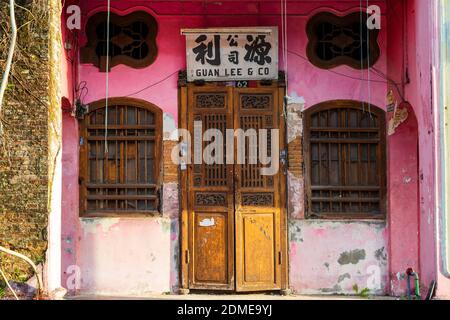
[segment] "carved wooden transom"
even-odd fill
[[[245,94],[241,95],[241,107],[244,109],[270,109],[272,106],[272,96],[267,94]]]
[[[196,95],[196,107],[199,108],[225,108],[226,102],[226,95],[224,94],[200,94]]]
[[[195,201],[196,205],[201,206],[225,206],[227,197],[226,193],[213,193],[197,192],[195,196]]]

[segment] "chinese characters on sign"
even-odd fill
[[[256,28],[248,29],[236,28],[196,30],[192,29],[181,31],[186,35],[187,53],[187,69],[188,81],[202,80],[209,81],[266,80],[278,78],[278,31],[276,27],[268,27],[266,28]]]

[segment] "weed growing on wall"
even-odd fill
[[[5,96],[5,103],[1,117],[4,130],[0,140],[0,245],[10,248],[26,255],[35,261],[43,261],[47,245],[46,236],[48,212],[47,207],[47,158],[48,131],[47,127],[49,70],[48,65],[48,2],[41,0],[16,0],[16,15],[18,31],[17,43],[9,82]],[[9,279],[22,282],[27,280],[32,274],[29,266],[15,258],[0,254],[0,262]],[[9,44],[9,3],[1,0],[0,7],[0,74],[3,71]],[[0,295],[4,292],[0,284]]]

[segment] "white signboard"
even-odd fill
[[[199,29],[185,29],[181,31],[186,37],[187,61],[187,75],[189,83],[196,80],[216,81],[261,80],[278,79],[278,31],[277,27],[258,27],[254,28]]]

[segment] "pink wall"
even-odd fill
[[[306,294],[355,294],[354,285],[358,286],[359,290],[366,288],[370,289],[371,294],[378,294],[382,295],[388,292],[388,265],[387,230],[384,222],[337,222],[304,220],[306,221],[293,220],[290,224],[290,271],[289,276],[291,288],[296,292]]]
[[[124,1],[113,5],[113,11],[119,14],[125,14],[134,10],[145,10],[154,15],[159,25],[157,40],[158,48],[158,58],[150,67],[143,69],[134,69],[124,66],[115,66],[110,74],[110,89],[112,96],[127,96],[156,82],[185,67],[185,38],[179,33],[182,28],[253,26],[277,25],[281,28],[279,3],[271,1],[260,5],[261,16],[255,15],[256,3],[226,2],[210,4],[205,14],[183,16],[184,5],[172,3],[169,7],[166,3],[135,1],[131,3]],[[289,32],[288,36],[289,50],[293,52],[289,54],[289,75],[290,91],[299,92],[305,99],[308,106],[327,100],[341,98],[359,100],[368,100],[368,92],[367,83],[335,74],[340,73],[350,77],[367,79],[367,74],[347,67],[334,68],[332,72],[319,69],[294,54],[301,54],[304,58],[307,41],[305,30],[308,16],[320,11],[320,6],[313,6],[309,3],[305,6],[298,4],[292,7],[292,13],[288,21]],[[164,110],[177,116],[176,73],[169,80],[132,96],[150,101]],[[80,65],[81,80],[89,80],[89,93],[86,98],[87,102],[103,99],[105,92],[105,73],[98,73],[98,68],[88,65]],[[383,108],[385,99],[386,85],[382,83],[373,83],[371,89],[372,103]],[[331,4],[327,8],[333,12],[357,10],[357,1],[323,1]],[[376,66],[381,71],[386,71],[386,45],[385,34],[381,33],[379,40],[384,58],[380,59]],[[85,3],[84,12],[89,12],[88,17],[106,8],[97,2],[91,1]],[[198,11],[202,13],[201,2],[186,3],[193,12]],[[384,7],[383,1],[374,1],[373,3]],[[128,80],[126,84],[122,81],[125,74]],[[376,76],[371,74],[372,79],[381,80]]]
[[[419,179],[418,130],[418,124],[414,113],[417,109],[408,108],[409,118],[397,129],[395,134],[389,137],[388,165],[390,174],[389,184],[389,232],[390,244],[389,248],[390,286],[390,292],[397,295],[405,295],[406,281],[404,274],[407,269],[411,268],[420,273],[419,256]],[[406,55],[405,50],[411,43],[412,34],[406,32],[405,23],[398,23],[399,17],[405,17],[405,8],[400,0],[391,5],[388,28],[388,76],[398,84],[398,89],[390,83],[390,89],[394,92],[399,104],[402,100],[402,96],[407,100],[403,83],[410,65],[406,65]]]
[[[435,258],[432,252],[420,251],[420,269],[419,258],[418,182],[420,186],[421,205],[420,231],[428,235],[420,244],[427,248],[433,248],[432,236],[433,216],[433,146],[430,142],[432,131],[429,79],[425,48],[416,56],[413,42],[419,25],[426,25],[426,12],[417,17],[411,10],[408,34],[411,84],[406,87],[406,96],[412,104],[419,124],[420,159],[417,159],[417,144],[414,115],[389,141],[389,202],[388,224],[362,221],[327,222],[292,219],[290,223],[290,285],[296,292],[321,293],[351,293],[353,283],[363,288],[372,274],[368,268],[374,266],[379,269],[382,294],[392,289],[394,293],[402,294],[404,284],[396,282],[396,274],[403,272],[407,265],[424,271],[425,284],[434,272],[424,261]],[[177,285],[177,206],[170,206],[163,214],[164,225],[170,224],[169,230],[160,227],[160,218],[91,220],[78,218],[78,135],[76,121],[66,115],[64,119],[64,139],[63,154],[64,172],[63,183],[64,245],[63,268],[75,263],[81,270],[83,292],[115,292],[124,285],[133,293],[139,291],[133,284],[147,281],[147,285],[141,288],[142,292],[171,290]],[[143,69],[134,69],[124,66],[114,67],[110,74],[110,95],[114,97],[129,96],[146,100],[158,106],[177,121],[177,71],[185,68],[185,40],[180,34],[180,28],[231,26],[280,26],[279,1],[246,2],[225,1],[208,4],[206,10],[200,1],[179,3],[171,2],[122,1],[113,3],[113,11],[122,14],[136,10],[147,10],[156,18],[159,28],[157,39],[158,57],[153,65]],[[288,35],[289,53],[288,68],[289,94],[305,97],[306,108],[327,100],[347,99],[368,101],[384,109],[386,93],[389,87],[385,80],[371,72],[372,85],[358,79],[368,79],[367,71],[362,72],[346,67],[339,67],[329,71],[321,70],[304,60],[307,41],[305,29],[308,18],[318,11],[349,12],[358,9],[359,1],[289,2]],[[375,67],[400,81],[403,63],[402,43],[396,31],[400,19],[391,13],[383,17],[382,25],[389,25],[380,32],[381,57]],[[89,90],[85,103],[103,99],[105,95],[105,73],[100,73],[96,67],[84,64],[79,67],[80,81],[86,81]],[[82,1],[83,25],[89,15],[105,9],[103,1]],[[363,252],[366,256],[355,263],[341,264],[338,259],[347,252]],[[128,285],[119,281],[114,287],[110,284],[119,277],[127,279]],[[419,29],[417,36],[424,41],[428,33]],[[398,8],[399,1],[391,0],[390,8]],[[167,77],[166,81],[133,94]],[[427,10],[425,2],[417,1],[421,10]],[[385,1],[370,1],[381,6],[385,11]],[[420,162],[420,182],[416,165]],[[111,248],[123,248],[118,252],[113,252]],[[82,35],[81,46],[87,39]],[[140,267],[139,272],[133,272],[135,267]],[[394,282],[388,283],[388,274]],[[169,128],[171,124],[167,121],[164,125]],[[156,284],[153,279],[159,277]]]
[[[436,261],[435,235],[435,222],[434,155],[435,146],[433,142],[434,131],[432,102],[430,85],[431,81],[431,47],[424,44],[430,44],[431,24],[430,20],[431,8],[431,3],[415,0],[408,2],[407,9],[409,19],[407,26],[411,41],[408,48],[410,60],[409,69],[411,84],[406,86],[406,95],[416,112],[419,126],[419,171],[420,183],[419,187],[420,197],[420,230],[420,266],[422,286],[426,290],[436,273],[436,265],[430,261]]]
[[[398,83],[408,75],[409,83],[405,84],[402,91],[405,97],[411,104],[417,119],[417,130],[415,125],[410,125],[409,120],[401,130],[408,132],[403,139],[397,141],[395,150],[401,150],[404,143],[413,143],[412,138],[407,138],[410,134],[410,130],[418,131],[417,155],[418,163],[418,186],[419,201],[418,206],[419,214],[416,222],[412,216],[409,209],[391,223],[391,239],[404,238],[410,246],[398,241],[391,240],[391,271],[403,268],[407,264],[415,265],[421,276],[421,282],[422,294],[425,295],[432,280],[437,280],[437,297],[450,297],[450,279],[442,272],[443,258],[441,245],[442,237],[441,230],[435,227],[440,224],[439,215],[443,214],[437,204],[440,200],[437,191],[441,183],[438,169],[436,165],[438,158],[437,151],[440,141],[438,108],[441,108],[439,81],[439,44],[438,35],[440,28],[438,17],[438,1],[407,0],[405,6],[406,24],[400,28],[391,27],[389,33],[389,48],[392,48],[389,57],[388,74]],[[404,66],[400,67],[402,54],[394,44],[399,42],[404,42]],[[400,16],[402,12],[402,6],[391,6],[393,15]],[[392,273],[393,289],[395,293],[401,293],[400,287]],[[398,191],[395,196],[397,200],[403,196],[403,191]],[[410,192],[414,192],[410,184]],[[408,35],[405,39],[402,34]],[[395,198],[392,192],[391,199]],[[411,173],[411,169],[405,168]],[[407,236],[404,230],[408,230]]]
[[[82,273],[82,279],[81,290],[85,293],[90,293],[100,295],[143,295],[158,292],[170,292],[170,263],[171,259],[170,240],[170,221],[164,218],[151,220],[142,218],[125,218],[107,219],[99,218],[97,219],[83,219],[81,223],[82,234],[80,236],[80,243],[78,255],[78,264]]]
[[[437,150],[439,146],[441,137],[439,131],[439,108],[443,108],[440,96],[439,72],[440,68],[439,59],[439,40],[438,35],[440,30],[445,24],[439,25],[439,10],[437,1],[426,2],[418,0],[412,0],[407,3],[409,16],[408,26],[415,39],[409,48],[410,63],[411,85],[406,87],[406,94],[416,110],[419,126],[420,178],[421,176],[420,191],[420,263],[422,274],[422,281],[425,293],[432,280],[437,280],[437,296],[443,298],[450,298],[450,278],[444,274],[442,269],[443,263],[442,242],[444,238],[441,230],[436,227],[440,224],[439,217],[442,213],[438,205],[440,198],[436,196],[441,183],[437,167],[438,155]]]

